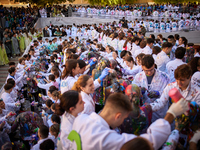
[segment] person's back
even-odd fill
[[[82,149],[85,150],[91,150],[95,148],[97,150],[103,149],[116,150],[120,148],[123,144],[123,143],[136,137],[135,135],[121,134],[123,135],[118,134],[115,130],[110,130],[110,128],[108,124],[102,117],[95,113],[93,113],[90,115],[82,114],[75,119],[75,121],[73,125],[73,129],[74,129],[80,134],[82,143]],[[89,138],[85,138],[88,136],[88,133],[91,133]],[[83,126],[81,126],[82,122],[84,122]],[[100,135],[97,137],[95,136]],[[90,128],[87,127],[90,126]]]
[[[170,78],[170,82],[175,82],[174,73],[177,67],[183,64],[185,64],[182,60],[183,56],[184,57],[186,50],[186,49],[182,47],[178,47],[175,52],[175,55],[176,59],[171,61],[166,64],[166,66],[167,72]]]
[[[158,54],[155,60],[156,66],[157,64],[157,69],[161,71],[166,72],[166,65],[170,60],[170,59],[167,54],[169,54],[172,48],[172,44],[168,42],[164,42],[166,43],[163,43],[162,47],[162,51]]]
[[[137,137],[136,135],[123,133],[124,134],[118,134],[115,130],[111,130],[110,128],[114,129],[115,128],[122,124],[124,120],[128,115],[132,109],[132,107],[129,98],[125,95],[121,93],[114,93],[109,96],[103,109],[100,114],[93,113],[90,115],[83,114],[78,116],[75,120],[73,125],[73,129],[79,134],[83,150],[119,150],[123,144]],[[166,117],[163,119],[159,119],[152,123],[148,129],[146,134],[139,135],[148,140],[151,146],[153,145],[152,149],[157,149],[164,143],[171,132],[170,124],[174,120],[170,120]],[[174,113],[174,108],[171,108],[167,114],[168,116],[170,115],[172,119],[188,109],[178,110],[178,113]],[[187,103],[185,102],[183,108],[188,107]],[[174,107],[176,107],[180,104],[175,103]]]

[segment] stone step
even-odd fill
[[[4,82],[5,84],[6,78],[0,78],[0,82]]]
[[[0,74],[0,78],[7,78],[8,74]]]
[[[8,67],[7,70],[0,70],[0,74],[7,74],[8,76]]]
[[[8,71],[8,67],[4,67],[6,68],[0,68],[0,74],[1,72],[2,71]]]

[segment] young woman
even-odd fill
[[[126,74],[126,78],[130,78],[128,79],[133,80],[136,74],[142,71],[142,70],[141,66],[137,65],[136,67],[136,64],[134,60],[131,56],[127,56],[129,57],[126,57],[125,61],[126,65],[130,68],[124,69],[123,67],[122,71],[125,76]]]
[[[60,99],[59,101],[60,95],[60,91],[54,91],[52,94],[52,99],[53,99],[55,103],[60,103]]]
[[[79,113],[83,111],[84,107],[84,103],[82,100],[81,94],[80,94],[76,91],[70,90],[64,93],[63,93],[60,99],[60,104],[56,104],[56,109],[55,113],[61,116],[62,116],[61,126],[60,131],[60,141],[58,147],[62,146],[62,149],[69,149],[72,143],[67,138],[72,129],[73,124],[75,119],[78,115]]]
[[[155,61],[155,58],[156,60],[157,54],[161,52],[161,48],[158,46],[154,46],[153,49],[152,57],[153,57]]]
[[[179,39],[179,43],[178,47],[186,47],[187,43],[188,40],[184,37],[180,37]]]
[[[95,104],[93,100],[91,95],[89,94],[93,94],[96,88],[100,87],[101,79],[96,79],[98,80],[93,81],[93,79],[88,75],[83,75],[78,78],[77,83],[76,81],[72,89],[73,90],[75,90],[81,93],[82,98],[85,103],[84,106],[84,110],[81,112],[84,114],[88,114],[88,115],[92,113],[93,112],[95,112]],[[100,77],[101,78],[101,76],[106,76],[103,73],[107,71],[103,71],[102,74]]]
[[[58,36],[62,36],[62,33],[58,27],[57,29],[54,34],[54,35]]]
[[[112,51],[114,51],[114,48],[108,45],[107,45],[105,50],[106,52],[104,57],[110,60],[111,58],[112,60]]]
[[[126,64],[129,68],[131,71],[135,66],[135,62],[131,56],[128,56],[125,61]]]
[[[77,60],[73,59],[68,59],[70,60],[67,60],[65,64],[65,68],[62,75],[61,85],[60,83],[61,94],[62,94],[67,91],[70,90],[72,89],[70,88],[72,88],[74,84],[74,83],[78,80],[74,77],[79,74],[79,72],[80,68]]]

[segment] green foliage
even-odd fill
[[[67,1],[65,0],[13,0],[16,2],[26,3],[35,4],[40,6],[48,4],[52,5],[53,4],[59,4],[64,3]],[[66,0],[72,3],[76,0]]]
[[[122,5],[123,4],[127,4],[125,3],[130,4],[132,4],[138,0],[88,0],[88,4],[89,3],[92,5],[105,5],[103,6],[107,5],[111,6],[121,4]]]
[[[158,4],[167,3],[169,2],[173,4],[177,4],[178,2],[182,3],[186,3],[191,2],[191,3],[196,2],[200,2],[200,0],[154,0],[154,2]]]

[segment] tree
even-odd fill
[[[111,6],[121,4],[122,5],[123,4],[127,4],[125,3],[129,4],[133,4],[136,0],[88,0],[88,2],[92,5],[107,5]]]
[[[13,1],[17,2],[26,3],[35,4],[40,6],[48,4],[52,5],[53,4],[60,4],[64,2],[65,4],[66,0],[15,0]],[[67,0],[68,1],[72,3],[76,0]]]

